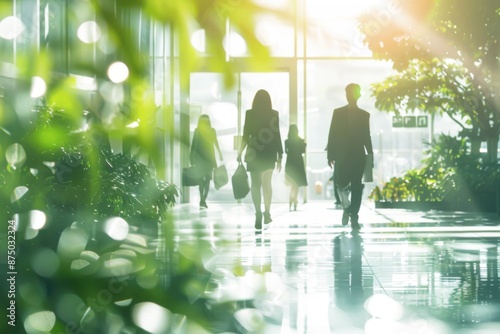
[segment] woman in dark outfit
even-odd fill
[[[260,89],[255,96],[252,105],[252,109],[246,111],[242,142],[237,159],[241,163],[241,155],[246,147],[246,151],[244,159],[247,164],[247,169],[250,173],[251,179],[251,193],[252,199],[255,209],[255,229],[262,229],[262,217],[266,224],[272,221],[270,213],[270,209],[272,197],[272,187],[271,182],[273,170],[281,171],[281,163],[283,152],[281,137],[279,127],[279,113],[272,109],[271,99],[269,93],[265,90]],[[261,190],[264,200],[264,214],[261,210]]]
[[[195,166],[197,170],[201,175],[201,181],[199,185],[200,201],[200,207],[207,208],[206,199],[208,195],[210,183],[214,168],[217,166],[215,158],[215,152],[214,147],[216,148],[219,154],[220,160],[222,160],[222,154],[219,146],[215,129],[211,127],[211,124],[209,116],[204,114],[199,117],[198,124],[194,132],[190,153],[190,163]]]
[[[303,157],[305,152],[306,144],[304,140],[299,137],[298,129],[297,125],[293,124],[289,127],[288,137],[285,141],[285,152],[287,156],[285,167],[286,184],[290,185],[289,210],[291,210],[293,204],[294,210],[297,210],[298,189],[302,186],[307,186],[307,181]]]

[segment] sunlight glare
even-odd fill
[[[375,294],[367,299],[364,306],[367,312],[371,315],[376,318],[387,320],[395,321],[400,320],[403,315],[404,311],[402,306],[400,303],[386,295],[382,294]]]
[[[375,8],[381,10],[385,9],[389,11],[394,11],[395,8],[399,8],[397,1],[389,0],[373,0],[369,1],[363,0],[342,0],[338,1],[322,0],[315,0],[311,1],[307,1],[307,13],[312,14],[313,17],[319,16],[323,17],[327,16],[331,17],[332,15],[341,18],[354,18],[365,12]]]

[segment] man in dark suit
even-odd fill
[[[362,179],[368,154],[373,157],[373,154],[369,123],[370,115],[367,111],[360,109],[357,105],[357,101],[360,96],[360,85],[352,83],[346,86],[346,97],[348,104],[345,106],[334,110],[330,127],[327,146],[327,156],[329,167],[335,166],[336,182],[344,211],[342,219],[342,225],[347,225],[350,217],[352,230],[360,230],[358,213],[360,208],[363,188]],[[372,158],[367,162],[373,164]]]

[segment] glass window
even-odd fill
[[[151,46],[151,55],[158,57],[162,57],[163,56],[168,57],[170,54],[170,27],[159,23],[153,23],[153,29],[151,37],[152,41]]]
[[[287,22],[277,19],[273,16],[267,15],[262,15],[256,19],[256,23],[255,32],[256,36],[261,43],[269,48],[272,56],[279,57],[294,57],[294,31],[292,23],[293,21],[291,20]]]
[[[275,0],[271,1],[261,0],[253,0],[256,4],[271,10],[277,10],[284,14],[279,18],[273,14],[262,14],[257,17],[255,23],[255,34],[258,40],[264,45],[269,47],[272,56],[277,57],[291,57],[295,56],[294,52],[295,34],[294,30],[295,20],[295,12],[294,14],[296,0]]]
[[[255,29],[254,33],[256,37],[261,43],[269,48],[272,56],[277,57],[294,57],[294,25],[295,21],[292,8],[295,2],[286,0],[280,1],[264,2],[260,3],[256,1],[257,4],[272,10],[277,10],[281,13],[288,13],[279,17],[273,14],[264,14],[256,15],[255,20]],[[230,24],[225,27],[230,30],[224,41],[224,47],[227,53],[232,57],[240,57],[249,55],[247,45],[237,28]],[[207,55],[206,51],[206,34],[197,22],[190,22],[189,30],[190,32],[190,41],[193,46],[200,54]]]
[[[38,45],[38,41],[40,28],[40,9],[32,2],[28,2],[24,1],[16,4],[16,15],[21,21],[23,25],[23,29],[21,34],[17,37],[15,41],[16,45],[16,51],[22,54],[32,52],[33,48]]]
[[[67,49],[69,60],[69,72],[74,74],[93,77],[95,73],[91,70],[96,60],[96,43],[88,43],[81,39],[80,30],[85,23],[94,20],[94,12],[86,3],[82,2],[74,6],[70,6],[68,16],[69,16],[67,36],[68,46],[67,44]]]
[[[42,47],[50,48],[53,58],[53,63],[55,70],[64,73],[68,73],[67,62],[67,50],[61,46],[65,45],[65,21],[67,18],[64,4],[58,1],[48,1],[43,8],[40,9],[42,27],[40,39]]]
[[[327,0],[308,0],[302,5],[306,16],[306,24],[304,25],[307,35],[307,57],[370,57],[373,53],[363,44],[363,34],[357,30],[358,19],[359,15],[369,11],[374,15],[374,20],[379,24],[383,24],[384,22],[378,23],[381,20],[386,20],[391,18],[391,13],[395,13],[395,9],[390,6],[390,1],[384,0],[375,0],[371,1],[359,0],[339,0],[335,1]],[[299,43],[300,49],[299,54],[303,53],[303,46]],[[376,5],[378,9],[373,9]]]

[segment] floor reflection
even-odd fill
[[[362,283],[362,239],[359,233],[348,234],[344,232],[333,239],[333,252],[334,266],[333,264],[334,279],[335,304],[346,311],[357,310],[361,307],[365,299]]]
[[[500,220],[499,216],[460,213],[422,212],[399,210],[376,210],[368,205],[362,208],[359,218],[364,219],[362,232],[355,233],[340,225],[341,210],[330,210],[329,203],[308,203],[298,212],[288,212],[287,207],[276,205],[272,224],[260,233],[254,233],[251,206],[212,203],[202,214],[194,207],[181,207],[176,209],[175,230],[172,251],[190,248],[192,256],[198,256],[210,278],[203,295],[208,298],[212,320],[210,332],[261,333],[436,333],[500,333],[500,290],[498,256],[500,233]]]

